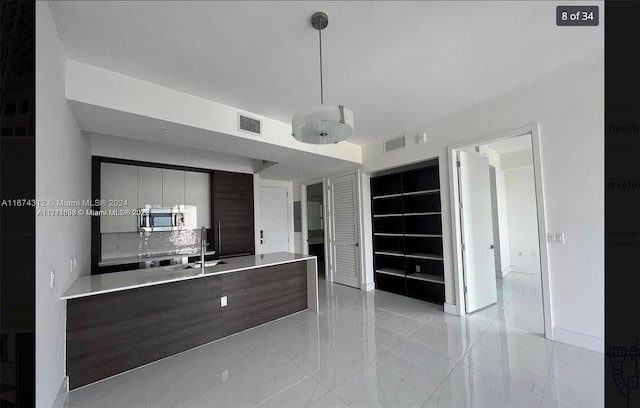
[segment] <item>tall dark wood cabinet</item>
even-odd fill
[[[371,178],[372,214],[375,278],[376,288],[382,290],[416,298],[443,305],[445,298],[445,292],[443,262],[442,227],[438,159],[433,159],[405,170],[399,169]]]
[[[253,175],[219,171],[214,171],[211,178],[213,212],[212,227],[214,235],[215,248],[208,249],[215,249],[221,257],[251,254],[255,254]]]

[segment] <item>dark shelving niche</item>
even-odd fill
[[[373,239],[374,249],[375,284],[378,289],[443,305],[445,293],[442,236],[442,222],[438,159],[432,159],[427,162],[387,171],[380,175],[371,178]]]
[[[404,225],[404,232],[408,234],[440,235],[442,234],[441,214],[438,211],[438,213],[426,215],[415,215],[403,217]]]
[[[374,217],[373,222],[373,227],[374,233],[396,233],[403,234],[403,218],[400,214],[400,216],[388,217]]]
[[[381,176],[379,182],[375,183],[375,185],[372,184],[372,195],[376,197],[382,197],[390,195],[398,194],[402,194],[402,176],[399,174],[388,174],[390,175]]]
[[[374,252],[395,252],[404,253],[405,248],[403,236],[374,236]]]
[[[372,208],[375,214],[379,215],[394,214],[403,214],[403,196],[397,196],[395,197],[389,197],[373,200]]]
[[[402,197],[403,203],[403,212],[408,213],[433,212],[440,212],[440,195],[438,191],[413,195],[406,195]]]

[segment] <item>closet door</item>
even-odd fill
[[[328,183],[330,190],[329,198],[331,217],[330,239],[333,275],[334,282],[358,288],[360,284],[359,233],[358,215],[359,211],[357,192],[357,173],[352,173],[347,175],[330,178]]]

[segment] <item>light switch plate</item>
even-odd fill
[[[227,296],[223,296],[222,298],[221,296],[221,307],[223,307],[227,306]]]
[[[565,240],[564,233],[548,233],[548,243],[551,244],[564,244]]]

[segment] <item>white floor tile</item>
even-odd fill
[[[256,406],[281,393],[308,377],[308,375],[293,363],[289,363],[264,373],[245,382],[227,381],[202,394],[196,394],[185,400],[182,406],[187,407],[241,407]],[[309,387],[305,390],[310,393],[316,392],[314,387]],[[300,393],[305,389],[299,389]]]
[[[422,321],[418,320],[392,312],[383,312],[377,314],[374,318],[367,321],[370,326],[388,330],[400,336],[409,336],[426,324]]]
[[[504,407],[535,407],[540,405],[541,396],[524,388],[504,382],[460,364],[442,383],[431,395],[423,407],[435,408],[464,407],[493,408]]]
[[[324,385],[331,389],[367,365],[378,356],[397,344],[401,340],[388,332],[365,325],[338,337],[321,343],[317,348],[311,349],[294,360],[308,373],[312,375]]]
[[[390,352],[384,354],[356,374],[337,386],[332,392],[351,407],[420,407],[429,395],[438,385],[446,375],[435,373],[396,354]]]
[[[269,398],[257,406],[266,408],[269,407],[277,408],[282,407],[309,407],[314,402],[328,392],[327,388],[323,386],[316,380],[312,377],[308,376]]]
[[[559,343],[553,343],[553,349],[549,366],[547,380],[544,391],[543,400],[543,406],[579,407],[595,407],[604,406],[604,355],[599,353]]]
[[[459,361],[464,355],[479,338],[490,324],[480,320],[467,319],[449,315],[443,315],[435,318],[410,336],[411,339],[437,351],[452,360]]]
[[[345,403],[332,393],[329,392],[324,395],[315,401],[310,405],[310,408],[349,408]]]
[[[463,364],[512,384],[521,386],[536,393],[542,393],[546,379],[548,363],[551,355],[551,345],[540,335],[505,329],[495,326],[489,327],[462,360]]]

